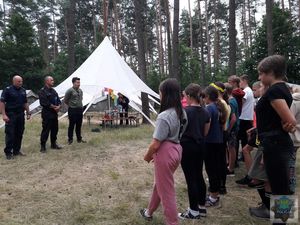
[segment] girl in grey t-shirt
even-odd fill
[[[187,124],[187,118],[185,113],[182,108],[180,100],[180,89],[178,81],[175,79],[167,79],[161,83],[159,88],[161,101],[161,106],[160,113],[157,118],[156,127],[153,135],[153,139],[144,158],[146,162],[154,161],[154,169],[155,181],[151,199],[148,205],[148,207],[140,210],[140,214],[147,220],[152,220],[152,215],[162,201],[162,203],[166,225],[178,225],[178,216],[176,204],[174,181],[173,174],[180,164],[182,153],[182,149],[179,143],[180,138]]]

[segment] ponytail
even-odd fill
[[[217,99],[216,104],[219,114],[219,122],[222,126],[223,125],[226,123],[227,119],[227,111],[223,103],[222,103],[220,99]]]

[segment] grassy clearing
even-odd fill
[[[143,155],[150,141],[153,130],[152,126],[142,126],[135,128],[106,129],[100,133],[92,133],[91,128],[84,124],[83,131],[87,144],[74,144],[70,146],[66,145],[67,124],[65,120],[60,122],[59,143],[65,145],[62,151],[50,150],[45,154],[39,153],[39,136],[41,129],[40,120],[36,118],[26,124],[23,145],[23,149],[27,156],[7,161],[1,153],[0,160],[0,225],[86,225],[90,224],[105,225],[137,225],[141,224],[164,225],[161,208],[157,211],[153,222],[146,222],[138,216],[138,209],[146,206],[151,193],[153,181],[153,165],[143,162]],[[228,178],[228,194],[222,199],[222,209],[209,209],[208,218],[198,221],[184,221],[180,224],[207,224],[212,225],[231,224],[242,225],[259,224],[263,225],[269,223],[251,218],[248,214],[248,207],[256,205],[259,200],[256,191],[237,187],[234,182],[237,177],[241,177],[245,171],[239,169],[236,178]],[[180,167],[175,174],[178,206],[179,210],[184,210],[187,206],[186,184]],[[0,129],[0,148],[3,149],[4,143],[4,130]],[[300,165],[298,159],[298,178]]]

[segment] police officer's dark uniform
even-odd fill
[[[45,86],[40,90],[39,95],[40,104],[42,107],[42,125],[41,140],[40,138],[41,144],[41,152],[45,152],[46,150],[46,144],[50,131],[51,148],[56,149],[60,149],[61,147],[57,145],[56,140],[57,140],[58,126],[58,113],[50,106],[52,105],[57,106],[61,105],[61,102],[57,93],[52,87],[50,88],[46,86]]]
[[[3,90],[0,101],[5,104],[5,110],[7,117],[8,115],[9,121],[5,125],[5,142],[6,146],[4,150],[6,155],[7,159],[11,159],[13,155],[17,155],[21,154],[20,152],[23,134],[24,130],[25,120],[24,115],[25,105],[27,102],[26,91],[23,87],[18,88],[12,85]]]

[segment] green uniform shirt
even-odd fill
[[[68,89],[65,94],[64,102],[71,108],[81,108],[83,107],[82,102],[83,97],[83,93],[81,89],[76,89],[72,87],[73,88]]]

